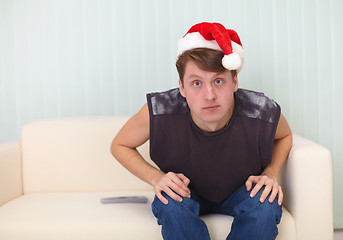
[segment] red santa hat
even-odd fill
[[[244,60],[244,53],[243,49],[242,44],[238,35],[235,31],[230,29],[226,29],[222,24],[216,23],[203,22],[195,25],[191,27],[187,33],[179,40],[177,50],[177,56],[181,55],[185,51],[195,48],[206,48],[218,50],[223,51],[225,55],[222,60],[222,64],[226,69],[231,70],[236,70],[238,73],[242,68]]]

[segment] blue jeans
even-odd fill
[[[162,235],[164,239],[169,240],[206,240],[210,239],[207,227],[205,223],[199,216],[203,214],[214,213],[229,215],[235,217],[231,227],[231,231],[227,238],[230,240],[264,240],[275,239],[278,234],[277,224],[280,222],[282,214],[282,207],[277,204],[277,197],[273,203],[269,203],[267,198],[263,204],[259,200],[264,188],[263,187],[254,198],[250,198],[250,192],[247,191],[245,186],[242,186],[221,203],[214,203],[197,196],[195,192],[191,190],[191,198],[183,198],[183,202],[179,202],[172,199],[163,192],[163,196],[167,198],[169,202],[166,206],[156,196],[152,204],[152,210],[160,225],[162,225]]]

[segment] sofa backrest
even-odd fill
[[[130,173],[119,164],[110,153],[110,146],[114,137],[119,130],[128,119],[128,117],[101,117],[99,118],[90,118],[47,120],[30,123],[24,126],[22,133],[22,151],[23,183],[24,193],[51,191],[103,191],[138,190],[149,190],[153,188],[137,178]],[[148,142],[138,149],[144,157],[150,161],[149,154],[149,147]]]

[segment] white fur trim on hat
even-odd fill
[[[216,40],[207,40],[198,32],[192,32],[194,33],[189,33],[182,38],[178,41],[177,50],[177,58],[184,52],[191,49],[198,48],[207,48],[222,51],[218,44]],[[241,45],[238,44],[233,41],[231,41],[233,53],[223,56],[222,63],[225,68],[229,70],[235,70],[240,73],[244,62],[244,51]]]
[[[178,41],[177,52],[177,56],[181,55],[184,52],[190,49],[197,48],[207,48],[222,51],[221,49],[215,40],[208,41],[198,32],[192,32],[194,33],[189,33]]]

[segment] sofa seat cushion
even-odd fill
[[[155,194],[150,191],[141,191],[139,192],[93,192],[71,193],[37,193],[27,194],[7,203],[0,208],[0,236],[7,240],[23,239],[46,240],[62,239],[66,240],[111,239],[162,239],[160,233],[160,226],[158,226],[151,210],[151,203]],[[202,217],[210,229],[211,239],[224,239],[230,230],[230,228],[233,218],[229,216],[217,215],[213,214]],[[148,204],[142,204],[124,203],[116,204],[101,204],[100,197],[123,196],[132,196],[135,195],[143,195],[148,197]],[[279,226],[281,232],[286,238],[279,237],[278,239],[295,239],[295,231],[293,219],[285,208],[282,221]]]
[[[122,193],[100,192],[88,192],[84,193],[37,193],[24,195],[6,204],[0,208],[0,236],[7,240],[18,239],[33,239],[37,240],[56,239],[86,239],[142,239],[141,236],[147,236],[146,239],[158,239],[160,235],[160,230],[157,225],[149,204],[153,198],[153,192],[126,192]],[[149,199],[148,204],[103,204],[99,201],[101,197],[119,196],[125,195],[146,195]]]

